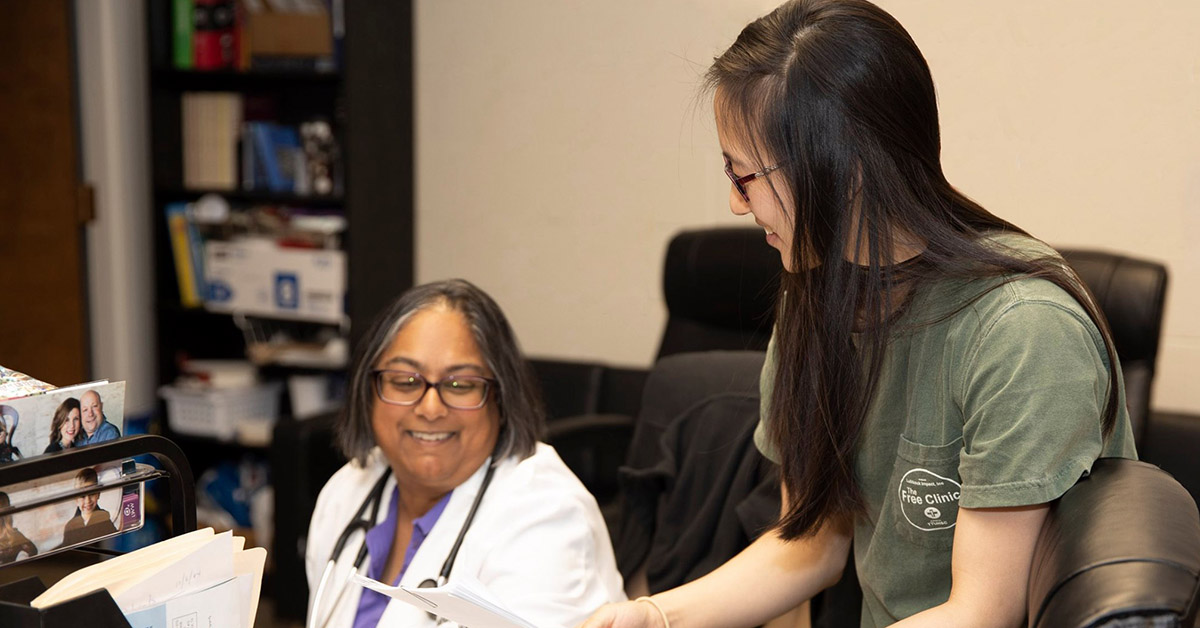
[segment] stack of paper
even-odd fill
[[[402,586],[389,586],[359,574],[351,575],[352,582],[409,604],[460,625],[475,628],[540,628],[503,607],[490,593],[482,583],[465,575],[455,576],[454,580],[440,587],[432,588],[417,588]]]
[[[267,550],[260,548],[244,549],[244,540],[227,532],[216,535],[210,527],[164,541],[69,574],[32,601],[31,606],[45,608],[101,588],[107,589],[133,628],[167,628],[180,625],[236,627],[253,628]]]

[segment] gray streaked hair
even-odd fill
[[[498,461],[512,455],[522,460],[532,454],[545,423],[545,412],[535,375],[523,356],[510,325],[497,303],[486,293],[465,279],[451,279],[416,286],[403,293],[374,321],[357,348],[351,369],[346,401],[335,425],[337,447],[347,458],[363,464],[376,444],[371,423],[372,410],[377,402],[372,372],[383,353],[415,313],[435,305],[444,305],[464,315],[485,363],[498,383],[490,401],[497,404],[500,420],[500,430],[494,456]]]

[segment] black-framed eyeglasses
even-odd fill
[[[738,192],[746,202],[750,201],[745,185],[754,180],[764,176],[780,168],[782,164],[778,164],[767,167],[759,171],[743,176],[739,177],[733,172],[730,160],[725,157],[724,166],[724,170]]]
[[[486,404],[490,390],[499,383],[494,379],[470,375],[451,375],[439,381],[429,381],[418,373],[399,370],[381,369],[372,371],[376,391],[380,400],[391,405],[410,406],[418,404],[430,388],[435,388],[443,404],[450,408],[462,410],[472,410],[480,408]]]

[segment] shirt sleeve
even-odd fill
[[[1103,448],[1102,419],[1109,382],[1108,365],[1098,330],[1082,312],[1053,301],[1019,300],[985,322],[962,370],[961,404],[964,418],[963,447],[959,469],[962,485],[961,506],[969,508],[1002,507],[1047,503],[1059,497],[1089,470]]]

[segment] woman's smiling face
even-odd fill
[[[794,227],[793,217],[785,208],[789,202],[789,194],[780,182],[767,182],[766,177],[778,176],[774,174],[767,174],[743,184],[747,199],[743,197],[734,184],[730,184],[729,202],[732,213],[739,216],[750,214],[758,225],[764,229],[767,243],[779,251],[784,269],[793,273],[792,250]],[[736,132],[732,123],[722,110],[719,97],[716,101],[716,123],[718,138],[725,160],[735,177],[743,177],[777,164],[760,162],[746,144],[741,133]]]
[[[79,409],[72,408],[69,412],[60,429],[60,443],[69,444],[74,441],[79,430],[81,417]]]
[[[415,405],[405,406],[386,403],[375,396],[372,412],[372,427],[376,441],[389,461],[401,490],[417,490],[434,495],[442,495],[452,490],[472,475],[492,453],[500,431],[500,418],[493,390],[481,408],[470,410],[453,409],[445,405],[436,389],[429,389]],[[493,374],[487,366],[465,317],[459,312],[439,302],[415,312],[401,328],[374,367],[414,372],[433,383],[454,375],[466,375],[491,378]]]

